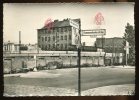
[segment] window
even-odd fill
[[[42,41],[44,41],[44,38],[42,36]]]
[[[68,30],[71,31],[71,27],[69,27]]]
[[[63,44],[61,44],[61,49],[63,49]]]
[[[49,43],[49,48],[50,50],[51,46]]]
[[[65,32],[67,32],[67,27],[65,27]]]
[[[53,48],[55,48],[55,44],[53,44]]]
[[[45,50],[47,50],[47,44],[45,47]]]
[[[45,41],[47,41],[47,37],[45,37]]]
[[[63,36],[61,36],[61,40],[63,40]]]
[[[53,36],[53,41],[55,41],[55,36]]]
[[[59,28],[59,32],[61,32],[61,28]]]
[[[67,44],[65,44],[65,49],[67,49]]]
[[[57,32],[59,32],[59,29],[57,27]]]
[[[61,28],[61,32],[63,32],[63,28]]]
[[[48,37],[48,41],[52,40],[50,38],[50,37]]]
[[[65,34],[65,40],[67,40],[67,36]]]
[[[71,35],[69,35],[69,40],[71,40]]]
[[[69,43],[69,46],[71,46],[71,43]]]
[[[59,36],[57,36],[57,40],[59,40]]]

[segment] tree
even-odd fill
[[[128,64],[133,65],[135,65],[135,30],[133,26],[128,23],[127,24],[125,27],[125,33],[123,39],[124,37],[124,41],[125,39],[124,44],[125,47],[125,40],[126,41],[129,42],[129,47],[130,45],[129,51],[129,55]]]

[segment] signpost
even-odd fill
[[[81,52],[81,23],[79,19],[79,34],[78,32],[75,36],[75,43],[77,47],[78,53],[78,57],[77,61],[78,67],[78,96],[81,96],[81,79],[80,75],[81,77],[81,72],[80,67],[82,66],[80,66]]]

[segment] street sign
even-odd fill
[[[78,49],[81,45],[81,37],[79,33],[75,33],[75,44],[77,47]]]
[[[79,24],[71,19],[69,21],[70,25],[78,29],[79,29]]]
[[[82,30],[82,36],[99,36],[106,35],[106,29],[95,29],[91,30]]]

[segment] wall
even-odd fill
[[[12,69],[19,69],[26,66],[29,68],[32,68],[36,66],[37,63],[37,66],[46,66],[46,64],[48,64],[50,62],[55,62],[53,61],[62,62],[63,66],[66,67],[64,66],[68,67],[77,66],[77,57],[73,56],[65,56],[55,57],[49,56],[51,57],[39,57],[37,58],[37,62],[34,61],[36,60],[32,57],[18,57],[12,58]],[[104,64],[104,60],[103,57],[90,57],[86,56],[88,57],[81,57],[81,67],[84,64],[95,65],[102,65]],[[4,60],[4,64],[3,62],[4,69],[11,69],[11,62],[7,60]],[[23,64],[24,62],[24,66]]]

